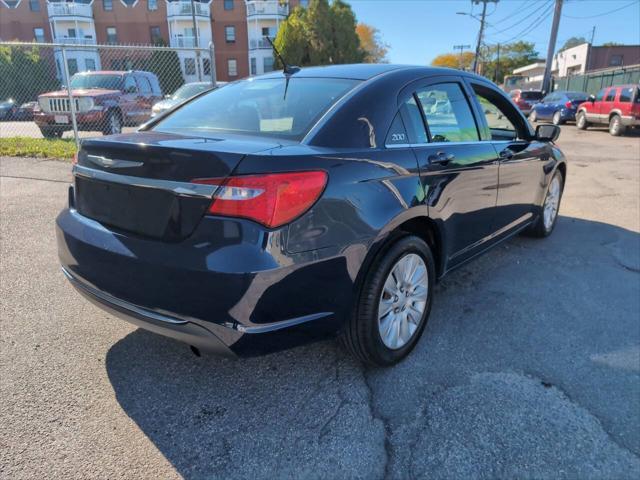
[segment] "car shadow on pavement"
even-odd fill
[[[501,476],[491,465],[523,463],[522,468],[509,471],[512,475],[543,476],[560,470],[597,476],[611,467],[605,462],[591,467],[588,457],[599,451],[621,456],[615,465],[629,466],[628,451],[640,454],[640,413],[635,407],[640,391],[634,353],[640,342],[638,323],[640,280],[640,234],[603,223],[560,216],[555,233],[545,241],[518,236],[446,277],[438,286],[430,322],[418,347],[402,364],[390,369],[365,369],[330,340],[264,357],[230,360],[210,356],[194,357],[185,345],[138,329],[111,346],[105,364],[119,404],[184,478],[382,477],[399,476],[408,468],[426,475],[442,466],[441,475]],[[421,465],[410,451],[448,458],[456,452],[449,439],[465,434],[463,456],[481,470],[460,470],[445,461]],[[478,387],[456,398],[438,396],[471,382]],[[516,375],[487,383],[485,374]],[[509,388],[510,396],[493,410],[489,408]],[[468,420],[462,428],[457,411],[467,409]],[[568,416],[566,423],[554,421],[559,414]]]

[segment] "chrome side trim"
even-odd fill
[[[79,165],[75,165],[72,171],[73,175],[100,181],[146,188],[158,189],[168,191],[179,196],[195,197],[211,199],[218,186],[214,185],[200,184],[185,182],[180,182],[124,175],[94,169]]]
[[[92,295],[107,304],[126,310],[144,318],[172,324],[184,324],[189,323],[185,320],[184,320],[150,311],[131,303],[124,301],[112,296],[99,291],[81,282],[72,274],[63,267],[60,267],[63,273],[74,286]]]
[[[254,334],[270,332],[286,328],[308,322],[327,317],[333,314],[332,312],[321,312],[319,313],[313,314],[282,321],[252,326],[245,326],[240,324],[236,324],[235,327],[238,331],[245,333]]]

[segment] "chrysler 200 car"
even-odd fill
[[[79,291],[95,304],[144,328],[188,343],[193,350],[245,355],[273,351],[337,334],[352,353],[370,364],[391,365],[412,351],[426,327],[437,279],[520,231],[544,238],[554,230],[566,175],[565,157],[554,144],[560,129],[555,125],[539,125],[535,131],[508,97],[485,78],[449,69],[384,65],[346,65],[289,70],[233,83],[189,101],[135,133],[84,140],[74,165],[68,205],[57,218],[57,241],[64,274]]]

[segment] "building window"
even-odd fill
[[[78,64],[77,59],[73,58],[68,58],[67,61],[68,69],[70,77],[71,76],[78,72]]]
[[[2,0],[2,4],[3,2],[7,7],[8,8],[13,9],[17,7],[19,5],[20,1],[21,0]]]
[[[95,71],[96,69],[96,65],[95,60],[90,58],[86,58],[85,61],[85,69],[88,71]]]
[[[262,27],[262,31],[261,29],[262,35],[264,37],[269,37],[270,35],[270,31],[269,27]]]
[[[196,66],[195,59],[193,58],[185,58],[184,61],[184,65],[185,75],[191,76],[196,74]]]
[[[235,43],[236,38],[235,31],[235,26],[225,26],[225,37],[226,43]]]
[[[35,12],[39,12],[40,10],[40,1],[38,0],[29,0],[29,6],[31,11]]]
[[[252,75],[256,75],[257,73],[257,62],[255,57],[251,57],[250,60],[250,74]]]
[[[206,59],[203,59],[203,74],[206,76],[210,76],[211,74],[211,64],[209,59],[208,58],[204,58]]]
[[[108,27],[106,28],[107,38],[107,43],[112,44],[118,43],[117,42],[117,32],[116,27]]]
[[[148,4],[147,2],[149,12],[150,11],[154,11],[158,9],[158,7],[157,0],[148,0]]]
[[[609,62],[609,66],[622,66],[623,64],[623,55],[612,55],[610,58]]]
[[[139,1],[137,0],[121,0],[121,1],[125,6],[130,7],[135,6],[135,4]]]
[[[228,59],[227,62],[228,72],[228,76],[233,77],[237,76],[238,75],[237,68],[237,60],[235,59]]]
[[[42,28],[34,28],[34,36],[35,42],[41,43],[45,43],[44,29]]]
[[[224,10],[233,10],[234,8],[234,1],[232,0],[224,0]]]
[[[151,26],[150,29],[150,36],[151,42],[154,46],[155,45],[162,43],[162,38],[161,31],[159,26]]]
[[[112,11],[113,9],[113,1],[111,0],[102,0],[103,10],[106,11]]]
[[[274,61],[273,57],[269,56],[268,56],[263,59],[263,63],[264,71],[265,73],[270,72],[274,70]]]
[[[71,28],[67,29],[67,38],[76,38],[76,32],[75,28]]]

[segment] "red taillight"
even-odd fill
[[[225,179],[194,179],[194,183],[220,185],[214,195],[213,200],[208,209],[208,214],[225,216],[247,218],[260,223],[270,228],[274,228],[290,222],[304,213],[314,204],[324,190],[327,180],[327,174],[322,171],[310,171],[306,172],[280,173],[231,177]]]
[[[565,106],[568,110],[569,109],[573,108],[573,103],[571,101],[567,101],[565,104]]]

